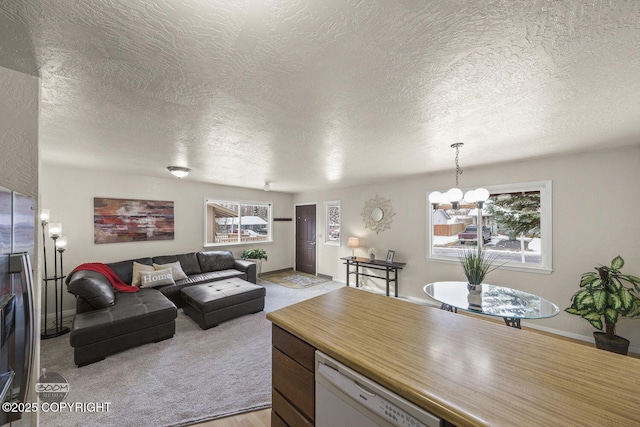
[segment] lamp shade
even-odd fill
[[[60,223],[50,223],[49,226],[49,237],[56,238],[60,237],[62,232],[62,224]]]
[[[359,246],[359,239],[356,237],[349,237],[347,244],[348,247],[351,248],[358,248]]]
[[[59,236],[55,243],[56,249],[60,251],[64,251],[66,249],[67,243],[67,238],[64,236]]]
[[[475,193],[477,201],[479,201],[484,202],[488,200],[490,196],[490,194],[488,190],[484,188],[479,188],[475,190]]]
[[[461,190],[455,187],[450,189],[447,192],[448,197],[450,202],[458,202],[463,199],[463,194]]]
[[[432,204],[439,204],[441,201],[442,197],[442,193],[438,191],[434,191],[429,194],[429,202]]]
[[[475,203],[477,200],[477,195],[475,190],[470,190],[466,192],[464,196],[464,200],[469,203]]]
[[[48,222],[50,219],[50,213],[49,209],[42,209],[41,212],[40,216],[40,220],[44,222]]]

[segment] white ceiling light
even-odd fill
[[[175,176],[179,178],[182,178],[187,176],[191,171],[191,169],[185,167],[171,166],[170,166],[166,168]]]
[[[451,144],[451,147],[456,149],[456,155],[455,159],[456,169],[456,187],[449,189],[445,194],[438,191],[434,191],[429,194],[429,201],[432,205],[434,209],[437,209],[438,205],[451,203],[453,209],[456,210],[459,208],[459,202],[464,199],[467,203],[475,203],[478,208],[482,208],[484,203],[489,197],[489,191],[483,188],[467,191],[463,198],[463,192],[458,188],[459,184],[459,176],[463,172],[459,165],[459,148],[465,144],[461,142]]]
[[[270,184],[269,182],[265,182],[264,187],[263,186],[264,191],[270,191],[271,187],[270,188]]]

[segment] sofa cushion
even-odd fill
[[[105,308],[113,305],[115,301],[115,294],[112,286],[108,279],[100,273],[88,270],[80,270],[73,273],[73,280],[69,281],[67,286],[69,292],[83,299],[96,309]]]
[[[186,303],[192,306],[202,313],[205,313],[236,305],[258,298],[265,298],[265,288],[259,285],[237,279],[229,279],[195,286],[191,286],[182,290]]]
[[[141,284],[141,278],[140,273],[144,271],[155,271],[155,267],[150,265],[142,264],[139,263],[134,261],[133,264],[133,269],[131,285],[134,286],[140,286]]]
[[[205,252],[198,252],[197,257],[200,267],[202,273],[231,269],[235,268],[235,259],[233,253],[229,251],[209,251]]]
[[[188,276],[184,272],[180,264],[181,263],[177,261],[173,263],[163,264],[158,264],[154,263],[153,265],[154,269],[159,270],[169,268],[174,280],[179,280],[186,279]]]
[[[177,307],[163,295],[155,289],[142,289],[137,293],[116,293],[116,300],[113,306],[76,315],[73,322],[70,343],[72,347],[78,347],[120,336],[167,322],[173,321],[177,316]]]
[[[148,265],[152,265],[152,260],[150,257],[142,258],[110,263],[105,264],[109,266],[122,281],[128,284],[132,284],[133,270],[133,262]]]
[[[170,263],[179,262],[182,268],[183,272],[187,275],[198,274],[202,272],[195,252],[193,253],[181,254],[177,255],[161,256],[153,257],[153,262],[157,264],[166,264]]]
[[[180,288],[193,285],[217,281],[228,278],[240,278],[246,280],[246,276],[243,272],[233,269],[227,269],[229,270],[214,271],[190,276],[186,279],[176,281],[176,285]]]
[[[162,285],[170,285],[175,284],[170,267],[165,269],[150,271],[144,271],[140,272],[140,288],[161,286]]]

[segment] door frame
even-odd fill
[[[315,227],[316,231],[315,236],[316,234],[315,267],[315,274],[317,277],[318,271],[318,233],[317,234],[318,226],[318,206],[317,202],[308,202],[304,203],[295,203],[293,210],[294,210],[293,215],[294,221],[293,246],[294,250],[293,257],[293,262],[294,270],[297,271],[297,267],[296,263],[297,257],[297,216],[296,214],[298,206],[315,206],[315,212],[316,222]]]

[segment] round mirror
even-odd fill
[[[376,207],[372,209],[371,214],[371,218],[376,222],[381,221],[384,215],[382,209],[378,207]]]

